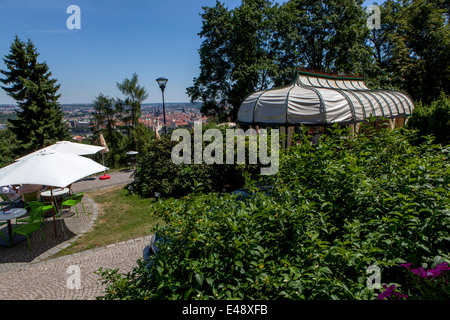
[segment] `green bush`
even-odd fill
[[[191,146],[192,164],[175,164],[171,159],[172,150],[179,142],[170,140],[170,135],[163,136],[161,140],[154,140],[151,145],[147,148],[148,152],[144,155],[140,155],[136,170],[134,174],[134,180],[131,184],[131,190],[139,195],[143,197],[154,197],[156,192],[165,197],[180,197],[191,193],[196,185],[205,192],[219,192],[233,190],[242,187],[244,183],[244,176],[248,174],[255,177],[259,169],[257,165],[239,164],[223,164],[194,164],[192,159],[194,155],[194,134],[190,130],[192,141]],[[202,127],[203,133],[210,128],[219,129],[213,124]],[[225,127],[220,128],[225,138]],[[224,145],[224,158],[226,155],[226,149]],[[203,147],[207,144],[204,142]]]
[[[16,146],[17,142],[15,137],[13,133],[8,129],[3,129],[5,130],[0,130],[0,168],[1,168],[10,164],[14,162],[14,159],[17,158],[17,154],[15,154],[14,146]]]
[[[405,275],[400,265],[408,262],[417,265],[433,261],[437,255],[448,262],[449,228],[449,187],[450,181],[449,150],[427,142],[422,145],[411,145],[414,135],[409,131],[381,132],[349,138],[347,133],[335,127],[332,133],[323,137],[317,145],[307,143],[293,147],[282,157],[279,173],[275,176],[263,178],[259,183],[271,184],[272,188],[261,193],[249,180],[250,197],[242,201],[231,195],[224,195],[195,193],[181,199],[155,201],[154,214],[164,217],[168,227],[154,229],[163,237],[170,240],[160,245],[160,251],[147,268],[141,259],[133,271],[125,275],[118,274],[117,270],[103,270],[99,272],[108,286],[102,299],[357,299],[376,299],[380,291],[367,287],[368,267],[374,265],[380,267],[382,283],[394,283],[405,292],[401,285]]]
[[[436,138],[435,142],[445,145],[450,144],[450,97],[442,93],[438,100],[433,101],[429,106],[419,103],[414,110],[412,116],[408,119],[407,127],[418,130],[421,136],[425,136],[432,135]]]

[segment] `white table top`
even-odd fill
[[[69,188],[65,188],[61,189],[62,188],[55,188],[57,189],[53,189],[53,196],[58,196],[69,193],[70,189]],[[41,196],[46,197],[51,197],[51,190],[47,190],[43,192],[42,191]]]
[[[27,210],[23,208],[11,208],[10,210],[9,208],[9,213],[5,213],[4,210],[0,210],[0,220],[9,220],[21,217],[27,213]]]

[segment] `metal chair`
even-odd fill
[[[61,207],[67,206],[71,207],[75,207],[77,217],[79,217],[77,206],[78,203],[81,203],[83,210],[84,213],[86,213],[84,205],[82,201],[84,194],[84,192],[80,193],[78,193],[74,195],[67,197],[62,203]]]
[[[16,219],[16,224],[21,223],[28,223],[32,222],[36,220],[40,220],[43,216],[42,210],[43,204],[39,202],[35,201],[31,201],[33,202],[29,202],[25,205],[25,209],[31,214],[28,217]]]
[[[27,193],[23,194],[23,200],[25,203],[34,201],[38,201],[40,197],[38,192],[30,192],[32,193]]]
[[[34,201],[26,204],[26,209],[30,211],[30,215],[29,216],[24,218],[16,219],[16,225],[28,224],[36,221],[40,221],[41,224],[43,224],[45,219],[44,215],[46,211],[50,210],[53,206],[46,206],[40,202]]]
[[[11,201],[6,194],[0,194],[0,197],[2,200],[1,204],[2,206],[3,209],[3,206],[11,206]]]
[[[41,221],[37,220],[26,224],[17,226],[13,229],[12,233],[14,234],[18,234],[26,237],[28,244],[29,249],[31,250],[31,246],[29,236],[36,231],[40,231],[42,238],[45,244],[45,240],[44,235],[41,229]]]

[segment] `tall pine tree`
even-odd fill
[[[66,140],[70,138],[68,127],[64,124],[63,117],[63,113],[58,102],[60,94],[56,94],[60,87],[56,79],[51,78],[52,75],[46,62],[40,63],[37,60],[39,54],[35,46],[30,40],[26,43],[16,36],[10,48],[10,52],[3,60],[8,70],[0,70],[0,71],[6,78],[0,80],[4,85],[2,87],[8,95],[15,99],[21,111],[17,111],[17,120],[9,120],[8,129],[14,133],[18,142],[15,152],[20,155],[45,147],[59,140]]]

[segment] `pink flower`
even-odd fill
[[[413,265],[413,263],[405,263],[407,264],[402,264],[400,265],[408,269],[409,270],[411,265]]]
[[[389,288],[386,284],[382,287],[386,290],[378,294],[378,299],[383,300],[386,298],[389,299],[392,295],[396,297],[397,299],[398,300],[404,298],[404,299],[408,299],[408,296],[397,291],[396,290],[396,286],[394,285],[389,286]]]
[[[421,267],[417,269],[411,269],[410,271],[414,274],[423,278],[426,278],[427,277],[426,270],[425,272],[424,267]]]
[[[409,270],[414,274],[421,277],[421,278],[428,279],[432,278],[433,279],[439,276],[444,272],[442,271],[446,271],[450,270],[448,263],[444,262],[435,266],[435,268],[431,268],[427,270],[426,271],[424,267],[422,267],[415,269],[410,269],[411,264],[413,263],[401,264],[401,265]]]
[[[436,265],[436,270],[442,271],[446,271],[450,270],[449,265],[448,267],[448,263],[444,262],[438,265]]]

